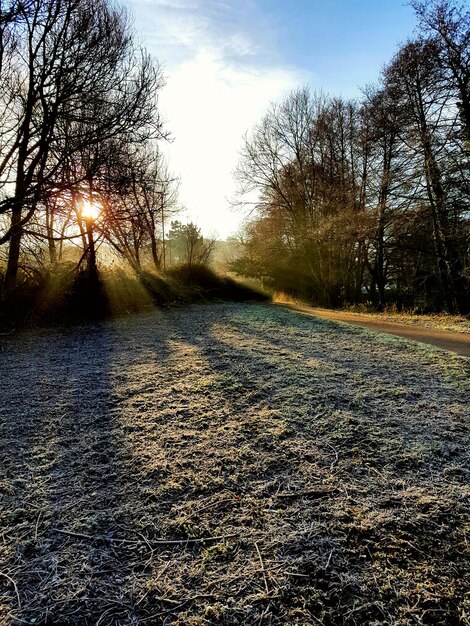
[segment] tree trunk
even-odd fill
[[[98,276],[96,261],[96,254],[94,238],[93,233],[93,223],[92,219],[86,219],[86,227],[88,242],[88,255],[87,264],[89,275],[94,278]]]
[[[441,282],[447,309],[449,313],[459,313],[459,307],[456,295],[454,282],[455,274],[455,270],[450,247],[449,236],[449,229],[447,217],[445,213],[445,204],[444,191],[441,184],[440,176],[440,172],[430,145],[429,137],[425,136],[423,142],[425,161],[425,169],[429,199],[432,214],[434,242]]]
[[[45,207],[46,215],[45,213],[46,221],[46,229],[48,240],[48,247],[50,262],[53,266],[57,263],[57,253],[56,244],[54,238],[54,232],[53,228],[54,222],[54,213],[51,209],[49,204],[47,201]]]
[[[157,272],[161,272],[161,266],[160,259],[158,253],[158,249],[156,239],[152,232],[151,237],[151,252],[154,265]]]
[[[432,216],[434,245],[437,258],[441,283],[448,313],[459,313],[459,307],[455,290],[453,262],[450,242],[448,218],[446,212],[446,205],[445,193],[441,181],[442,177],[440,169],[435,157],[428,128],[421,91],[417,89],[419,122],[424,161],[424,166],[427,190]]]
[[[12,291],[16,288],[19,266],[19,261],[23,228],[21,224],[22,212],[20,207],[16,207],[12,210],[11,223],[11,233],[9,250],[7,268],[5,278],[5,288],[7,293]]]

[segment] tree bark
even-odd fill
[[[7,294],[15,290],[17,283],[17,277],[19,269],[19,261],[22,235],[23,231],[21,223],[22,214],[21,207],[16,207],[12,210],[11,221],[11,233],[9,250],[7,268],[5,278],[5,287]]]

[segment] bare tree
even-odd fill
[[[125,258],[136,272],[141,272],[143,262],[150,261],[158,273],[162,269],[164,252],[164,223],[178,210],[177,199],[177,180],[169,173],[167,165],[160,152],[150,146],[136,146],[130,142],[121,147],[121,153],[119,157],[119,147],[115,148],[113,157],[109,159],[107,171],[101,182],[100,192],[105,211],[103,218],[100,223],[99,228],[105,239],[118,253]]]
[[[401,49],[385,72],[386,87],[393,99],[400,103],[403,113],[401,120],[404,131],[403,137],[421,163],[424,186],[429,206],[436,255],[442,287],[448,312],[458,312],[460,307],[458,287],[462,269],[458,251],[453,242],[452,229],[452,213],[449,205],[444,172],[447,150],[451,143],[452,130],[455,122],[455,112],[452,108],[451,95],[448,91],[442,89],[442,68],[439,62],[439,50],[433,40],[419,40],[414,42],[410,42]],[[416,183],[420,185],[420,179],[416,176]]]
[[[302,275],[302,290],[323,303],[331,305],[351,297],[360,288],[361,264],[354,265],[355,259],[361,256],[363,248],[357,235],[365,204],[364,179],[367,173],[363,163],[366,158],[367,143],[362,140],[362,129],[357,105],[338,99],[328,99],[322,94],[312,95],[304,89],[292,93],[282,104],[273,106],[245,143],[241,163],[237,172],[241,193],[258,191],[260,199],[257,209],[260,215],[283,229],[282,237],[275,237],[271,239],[280,246],[274,257],[281,258],[291,268],[297,267]]]
[[[412,0],[411,4],[418,16],[422,34],[431,36],[438,46],[440,66],[444,69],[446,74],[445,78],[447,85],[455,94],[461,115],[463,130],[463,135],[466,141],[470,141],[470,10],[464,3],[453,0]]]
[[[162,78],[145,53],[138,56],[133,46],[126,14],[112,7],[104,0],[32,0],[28,3],[13,2],[9,5],[16,8],[14,29],[19,43],[12,56],[12,74],[6,81],[15,97],[2,98],[3,116],[9,123],[4,127],[0,163],[0,172],[4,196],[0,203],[0,213],[10,215],[9,225],[0,239],[0,244],[10,244],[5,282],[8,290],[16,285],[24,227],[32,218],[45,198],[62,189],[70,190],[84,181],[90,182],[90,166],[74,167],[86,151],[96,154],[93,148],[123,133],[131,133],[139,138],[160,134],[160,121],[155,116],[154,97]]]
[[[389,302],[412,306],[424,299],[453,312],[469,310],[468,255],[468,213],[469,161],[457,132],[459,112],[455,100],[455,92],[449,85],[438,42],[428,38],[410,42],[402,47],[385,70],[382,83],[377,87],[366,90],[364,101],[359,104],[321,95],[312,96],[305,90],[294,92],[283,103],[272,106],[244,143],[241,162],[237,172],[241,195],[258,192],[257,217],[246,231],[245,256],[232,265],[233,269],[251,277],[258,276],[276,288],[294,292],[323,305],[332,306],[369,299],[381,309]]]

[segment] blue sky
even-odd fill
[[[278,0],[260,0],[259,5],[260,9],[270,22],[277,35],[277,46],[285,63],[302,68],[311,74],[315,85],[321,86],[337,95],[357,96],[358,87],[375,80],[382,66],[393,54],[399,41],[403,41],[412,34],[415,22],[412,9],[402,0],[295,0],[291,3]]]
[[[181,177],[180,198],[186,209],[184,216],[200,225],[206,235],[215,232],[224,237],[239,229],[243,216],[231,210],[229,202],[235,191],[232,173],[237,163],[243,135],[259,120],[271,101],[279,100],[295,87],[306,85],[345,97],[360,97],[360,87],[377,80],[382,67],[393,55],[399,43],[413,35],[415,21],[412,9],[400,0],[127,0],[140,41],[163,66],[168,83],[160,96],[160,106],[175,139],[166,149],[172,170]]]

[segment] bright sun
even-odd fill
[[[95,221],[99,216],[101,207],[95,203],[86,200],[82,202],[81,211],[82,218],[86,220],[89,219]]]

